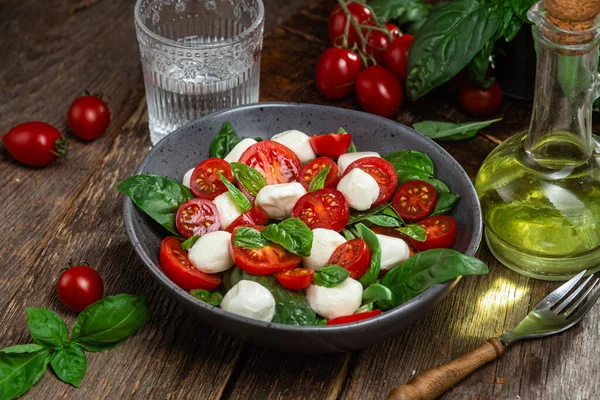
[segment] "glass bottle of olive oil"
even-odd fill
[[[591,132],[592,103],[598,96],[598,49],[600,41],[600,23],[596,17],[585,30],[564,30],[549,21],[547,10],[539,2],[530,9],[528,16],[534,24],[533,33],[537,54],[537,69],[534,105],[529,130],[514,136],[497,147],[484,162],[478,174],[475,186],[481,203],[487,244],[499,261],[513,270],[531,277],[548,280],[565,280],[585,269],[592,271],[600,269],[600,142]]]

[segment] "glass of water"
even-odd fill
[[[258,101],[260,70],[260,55],[262,47],[264,8],[261,0],[137,0],[135,7],[135,24],[140,49],[148,109],[150,137],[153,145],[175,129],[202,116],[221,109]]]

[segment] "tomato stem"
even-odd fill
[[[54,143],[56,151],[51,152],[54,154],[58,157],[63,157],[67,154],[70,149],[67,142],[64,137],[60,136],[62,137]]]

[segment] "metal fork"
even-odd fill
[[[582,271],[543,299],[515,328],[501,335],[497,338],[492,338],[471,352],[446,364],[430,369],[415,376],[407,383],[396,388],[389,393],[387,400],[429,400],[434,399],[442,394],[480,367],[500,357],[508,346],[522,339],[530,339],[548,336],[562,332],[576,325],[593,306],[600,296],[600,279],[593,274],[585,278],[586,271]]]

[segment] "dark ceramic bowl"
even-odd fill
[[[297,129],[310,134],[334,132],[341,126],[349,130],[359,151],[377,151],[383,155],[399,149],[412,149],[425,152],[433,159],[436,169],[436,177],[442,180],[461,197],[452,214],[458,225],[458,234],[454,249],[474,256],[481,239],[482,225],[479,202],[468,175],[449,154],[434,142],[411,129],[388,119],[357,111],[314,105],[282,103],[261,103],[218,112],[182,127],[158,143],[148,154],[135,174],[158,174],[179,182],[186,171],[207,157],[210,142],[225,121],[231,122],[239,135],[268,138],[284,130]],[[313,353],[349,351],[362,348],[397,334],[422,318],[457,284],[458,279],[434,286],[406,303],[375,318],[352,324],[327,327],[301,327],[262,322],[233,314],[199,301],[170,281],[159,267],[159,251],[161,240],[168,234],[127,199],[124,204],[124,220],[127,233],[135,250],[148,270],[164,289],[184,306],[206,322],[226,333],[265,346],[285,351]]]

